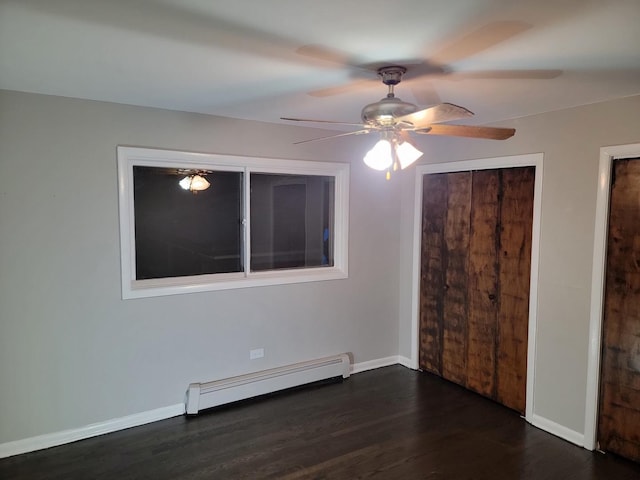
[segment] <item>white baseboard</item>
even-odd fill
[[[411,368],[411,361],[407,357],[401,356],[391,356],[383,358],[357,363],[354,363],[351,367],[351,374],[354,374],[391,365],[398,364],[402,365],[408,368]]]
[[[570,442],[581,447],[584,447],[584,434],[577,432],[555,422],[535,414],[531,418],[531,424],[536,427]]]
[[[60,445],[141,425],[181,415],[185,413],[185,405],[182,403],[174,405],[93,424],[81,427],[0,444],[0,458],[4,458]],[[396,364],[411,368],[411,360],[403,356],[391,356],[387,357],[353,364],[349,373],[354,374]]]
[[[185,405],[182,403],[169,406],[92,424],[81,427],[48,434],[41,435],[20,440],[0,444],[0,458],[8,457],[37,450],[44,449],[80,440],[158,421],[184,414]]]
[[[418,368],[414,366],[412,361],[410,358],[403,356],[399,356],[397,357],[398,361],[397,363],[405,367],[413,370],[417,370]]]

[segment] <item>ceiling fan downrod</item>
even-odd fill
[[[402,77],[406,72],[406,68],[399,66],[389,66],[380,68],[377,72],[383,83],[388,86],[388,91],[387,98],[394,98],[394,86],[398,84],[402,81]]]

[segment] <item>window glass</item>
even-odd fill
[[[135,264],[137,280],[234,272],[242,272],[242,173],[226,171],[193,171],[185,169],[133,166],[135,235]],[[211,185],[203,191],[184,189],[178,183],[185,178],[198,173]]]
[[[257,271],[328,266],[334,266],[332,228],[334,216],[334,176],[252,173],[250,177],[250,191],[251,271]]]
[[[349,164],[236,156],[118,146],[118,168],[122,293],[123,298],[137,298],[228,289],[348,278],[348,214]]]

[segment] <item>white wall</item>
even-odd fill
[[[430,137],[420,141],[427,162],[436,163],[539,152],[544,152],[544,167],[541,222],[537,350],[535,370],[534,414],[580,434],[584,431],[590,296],[598,162],[601,146],[635,143],[640,142],[640,96],[575,108],[504,122],[501,126],[514,126],[517,130],[516,137],[504,142]],[[415,179],[405,177],[402,198],[402,240],[400,313],[401,323],[399,342],[400,355],[411,356],[411,343],[410,281],[411,277],[411,235],[413,231],[413,196]]]
[[[353,352],[356,363],[398,354],[398,262],[400,183],[389,182],[361,165],[362,140],[353,138],[295,146],[291,143],[310,134],[297,128],[169,111],[4,91],[0,93],[0,444],[181,403],[189,382],[205,381],[342,352]],[[342,280],[133,300],[121,300],[116,162],[116,148],[118,144],[271,157],[348,162],[352,160],[350,216],[350,277]],[[265,347],[265,359],[248,361],[249,348]]]
[[[297,128],[136,107],[11,92],[0,92],[0,444],[179,403],[189,382],[213,379],[344,351],[354,352],[356,362],[411,353],[411,248],[414,184],[413,169],[386,182],[382,176],[362,166],[360,159],[368,140],[358,137],[295,146],[291,143],[310,134]],[[122,301],[120,297],[117,196],[115,148],[117,144],[313,160],[351,161],[350,278],[345,280]],[[601,146],[640,142],[640,96],[504,122],[518,130],[514,138],[505,142],[425,137],[418,139],[426,160],[432,163],[538,152],[544,153],[538,332],[534,413],[576,432],[583,432],[597,162]],[[267,357],[249,363],[248,350],[263,346]]]

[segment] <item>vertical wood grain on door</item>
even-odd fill
[[[495,170],[476,171],[473,177],[473,190],[470,244],[469,249],[469,271],[468,280],[469,302],[468,331],[469,335],[467,387],[488,397],[495,398],[496,394],[495,370],[496,360],[496,340],[498,333],[497,313],[499,273],[498,266],[499,238],[498,223],[500,216],[500,178]]]
[[[533,192],[535,167],[518,168],[426,175],[424,179],[420,318],[420,367],[496,400],[513,409],[525,412],[526,360]]]
[[[601,448],[640,462],[640,159],[625,159],[613,161],[609,223],[604,309],[598,440]]]
[[[447,268],[445,272],[443,315],[442,376],[460,384],[465,384],[467,369],[467,340],[468,292],[467,285],[469,233],[471,198],[471,175],[467,172],[449,174],[448,179],[448,206],[444,231],[444,243],[446,247]]]
[[[423,188],[423,204],[421,269],[420,292],[420,332],[419,365],[423,369],[442,376],[443,311],[444,301],[445,273],[447,269],[447,261],[444,234],[447,209],[448,183],[446,175],[429,175],[424,177]]]
[[[502,171],[502,185],[500,250],[498,259],[499,267],[499,299],[498,320],[499,340],[497,344],[497,401],[524,413],[526,393],[526,369],[528,338],[528,319],[530,286],[531,250],[533,210],[533,194],[535,175],[535,168],[525,169],[506,169]]]

